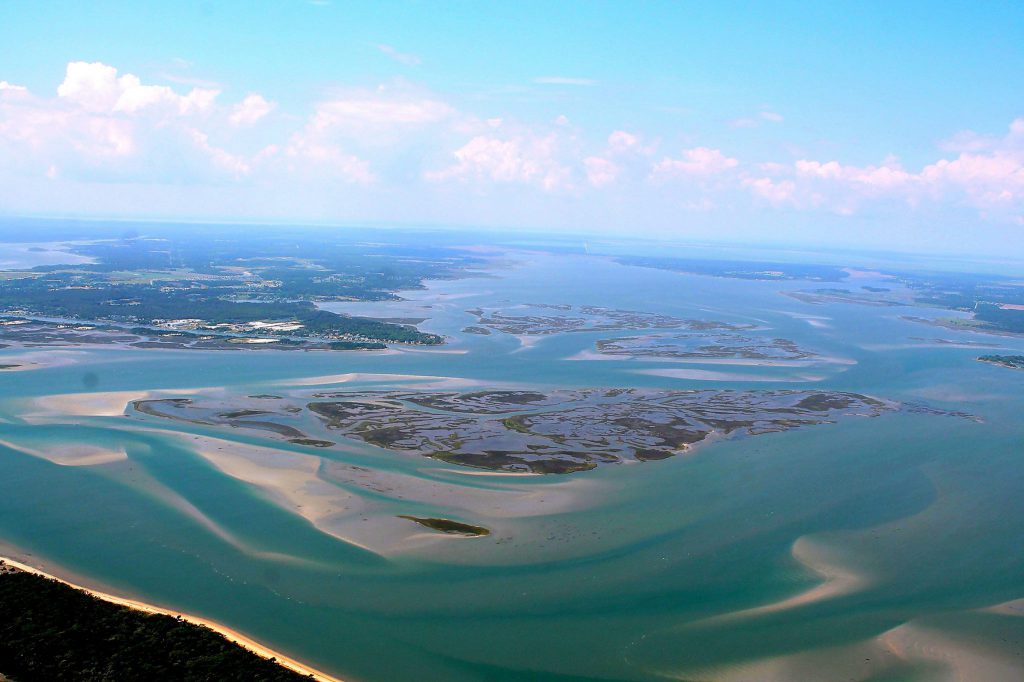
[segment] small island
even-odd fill
[[[706,329],[707,321],[683,319],[658,313],[617,309],[599,306],[539,303],[506,306],[499,308],[473,308],[464,312],[477,317],[476,324],[464,329],[467,333],[490,333],[482,330],[492,330],[518,336],[543,336],[569,332],[584,332],[630,330],[691,328]],[[714,322],[715,326],[726,324]]]
[[[629,358],[726,359],[773,361],[799,361],[814,358],[818,354],[802,348],[790,339],[757,337],[735,333],[735,327],[724,331],[708,331],[677,333],[659,333],[597,340],[595,344],[596,352],[602,355]]]
[[[977,358],[978,361],[1012,369],[1024,370],[1024,355],[985,355]]]
[[[480,537],[489,535],[490,531],[486,528],[443,518],[421,517],[417,517],[409,515],[399,515],[399,518],[407,519],[432,530],[446,534],[470,537]]]

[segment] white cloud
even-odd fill
[[[705,176],[718,174],[734,168],[739,164],[739,160],[727,156],[719,150],[706,147],[697,147],[683,152],[682,157],[677,159],[667,157],[655,165],[651,175],[656,178],[662,178],[684,176]]]
[[[792,202],[796,191],[796,184],[790,180],[777,181],[767,177],[747,178],[742,182],[757,196],[766,200],[773,205],[778,206]]]
[[[584,166],[588,182],[595,187],[603,187],[612,184],[617,180],[622,169],[615,163],[607,159],[600,157],[587,157],[584,161]]]
[[[263,118],[276,108],[276,103],[270,102],[258,94],[249,94],[238,104],[233,109],[232,113],[229,117],[229,122],[235,126],[248,126],[254,124]]]
[[[444,170],[427,173],[425,177],[433,182],[451,179],[474,180],[488,180],[500,183],[534,184],[546,190],[553,190],[567,187],[571,172],[556,159],[556,139],[552,135],[531,138],[521,137],[505,139],[481,135],[475,137],[453,153],[457,163]]]
[[[100,63],[72,62],[67,65],[65,79],[57,88],[57,95],[65,101],[74,103],[86,110],[98,113],[107,112],[133,113],[159,105],[181,115],[202,111],[210,107],[220,91],[194,87],[186,96],[179,95],[167,86],[143,85],[138,77],[128,74],[118,77],[116,68]]]
[[[609,136],[607,141],[611,151],[620,153],[635,149],[639,145],[640,139],[637,135],[621,130],[615,130]]]
[[[367,185],[378,181],[366,160],[346,151],[339,145],[316,140],[300,133],[293,136],[289,143],[281,150],[274,147],[265,150],[264,157],[269,158],[282,154],[289,163],[288,171],[303,176],[313,173],[320,179],[332,179],[321,177],[320,170],[325,169],[331,171],[336,178],[346,183]]]
[[[587,121],[546,114],[542,121],[524,122],[490,101],[476,112],[458,110],[437,94],[401,80],[374,88],[336,90],[303,119],[288,111],[249,131],[236,130],[263,121],[280,106],[253,92],[239,102],[221,103],[217,89],[150,84],[103,63],[70,62],[55,95],[39,96],[6,80],[0,82],[0,172],[6,177],[49,178],[54,187],[68,181],[175,185],[231,183],[284,187],[288,178],[329,204],[332,186],[373,186],[373,192],[408,192],[426,203],[460,193],[441,191],[441,183],[473,183],[481,206],[488,190],[504,186],[506,195],[521,194],[567,206],[577,199],[636,209],[709,211],[744,205],[847,215],[859,211],[899,216],[908,211],[934,211],[935,216],[953,209],[991,221],[1013,224],[1024,223],[1024,118],[1014,120],[1002,134],[958,133],[943,143],[930,162],[909,169],[893,156],[874,163],[849,163],[842,158],[739,159],[699,142],[675,155],[658,153],[660,141],[645,130],[613,128],[606,136],[586,127]],[[748,120],[765,127],[783,117],[763,107]],[[593,84],[588,79],[546,78],[551,84]],[[495,199],[493,211],[521,209]]]
[[[314,129],[323,130],[333,128],[392,129],[396,127],[412,128],[440,122],[454,115],[454,109],[444,102],[429,96],[382,86],[374,91],[362,90],[353,90],[318,105],[311,124]]]
[[[795,169],[798,176],[844,182],[870,189],[884,191],[897,189],[917,180],[914,176],[901,168],[894,160],[890,159],[880,166],[844,166],[835,161],[823,162],[807,160],[799,160],[795,162]]]
[[[646,141],[639,133],[633,133],[623,130],[615,130],[607,137],[607,153],[613,155],[620,156],[629,154],[641,156],[650,156],[656,153],[658,146],[658,140]]]
[[[251,168],[248,162],[241,156],[232,154],[223,149],[211,145],[207,134],[191,128],[188,132],[190,137],[198,149],[208,156],[217,167],[237,177],[248,174]]]

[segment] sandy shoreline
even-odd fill
[[[321,682],[344,682],[339,678],[329,675],[274,650],[234,630],[216,622],[203,618],[169,609],[91,589],[71,582],[32,566],[6,556],[0,556],[0,560],[10,566],[23,571],[55,580],[108,602],[147,613],[167,615],[178,618],[190,623],[207,627],[223,636],[230,641],[257,655],[267,659],[275,659],[278,664],[299,674],[309,676]]]

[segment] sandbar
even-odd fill
[[[766,375],[719,372],[699,369],[685,369],[665,368],[663,369],[652,369],[634,370],[633,373],[679,379],[701,381],[767,382],[783,382],[787,383],[802,382],[814,382],[824,380],[824,376],[807,375],[775,377]]]
[[[0,440],[0,445],[34,457],[40,458],[62,466],[95,466],[128,460],[127,454],[123,448],[109,448],[81,443],[62,443],[57,447],[40,448],[30,447],[7,440]]]

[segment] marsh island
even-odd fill
[[[340,439],[351,439],[389,450],[422,455],[454,464],[496,471],[561,474],[587,470],[602,464],[666,459],[715,436],[756,435],[833,422],[846,417],[873,417],[897,408],[897,404],[856,393],[824,391],[776,390],[769,391],[616,389],[540,390],[499,390],[468,392],[349,391],[316,392],[307,398],[296,393],[269,406],[266,400],[243,399],[172,398],[134,401],[135,413],[204,425],[248,429],[297,444],[331,448]]]

